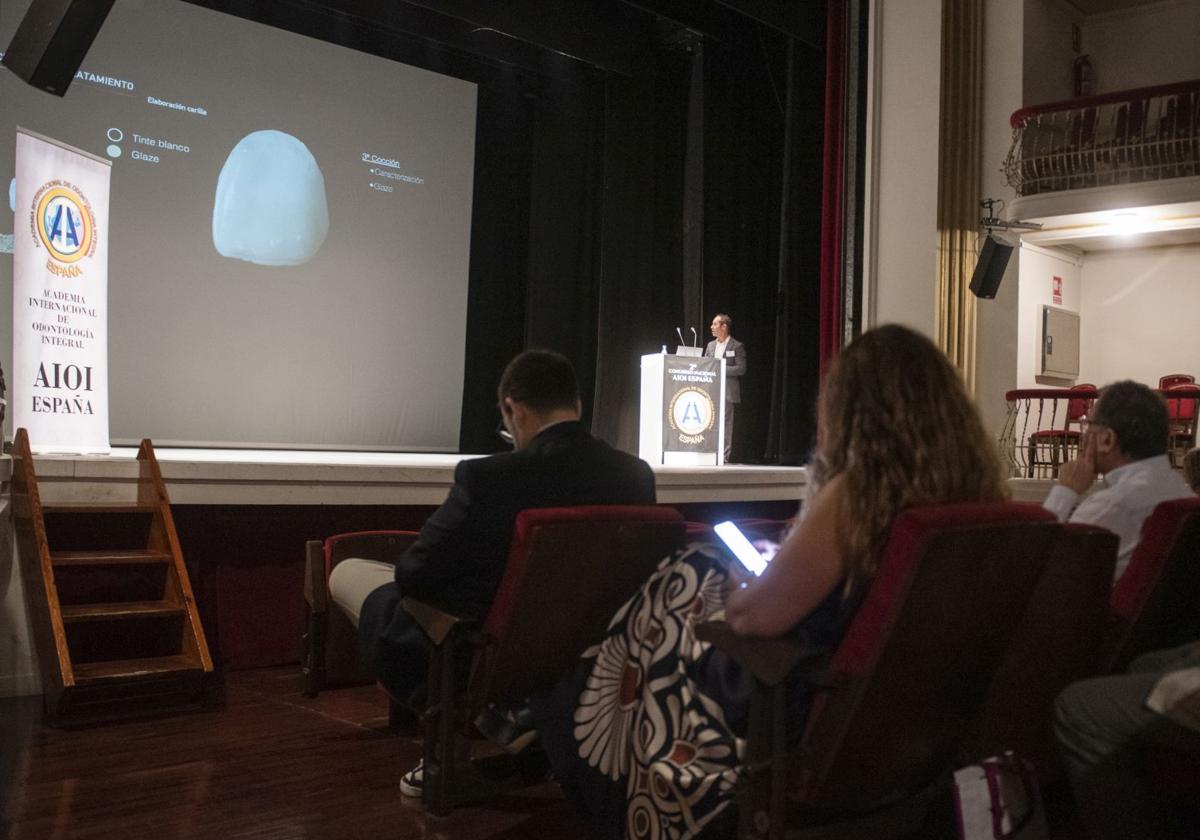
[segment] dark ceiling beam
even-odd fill
[[[610,72],[632,75],[645,54],[640,51],[654,49],[651,21],[620,4],[604,4],[642,27],[640,32],[634,25],[618,29],[618,36],[610,24],[599,38],[585,29],[595,24],[591,16],[578,16],[569,22],[561,12],[546,19],[547,25],[540,29],[528,10],[542,2],[499,3],[488,0],[420,0],[383,2],[373,0],[185,0],[190,3],[288,29],[299,19],[317,16],[363,29],[398,37],[414,45],[431,45],[457,54],[535,74],[553,72],[546,65],[558,54]],[[519,11],[515,20],[508,14],[510,5]],[[588,47],[588,38],[596,42]]]
[[[807,0],[389,0],[186,0],[191,3],[286,28],[297,17],[319,15],[365,29],[395,34],[416,43],[437,45],[450,51],[535,74],[554,72],[548,65],[557,55],[608,72],[632,77],[647,65],[657,49],[686,46],[689,31],[715,41],[735,39],[753,29],[753,22],[778,30],[811,47],[824,49],[824,3]]]
[[[540,47],[609,72],[631,76],[640,69],[654,48],[653,34],[645,18],[623,4],[605,0],[576,0],[570,3],[559,0],[521,0],[517,2],[498,2],[494,0],[407,0],[402,5],[419,6],[469,23],[479,32],[488,31]]]

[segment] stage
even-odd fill
[[[206,633],[216,661],[227,670],[297,662],[304,616],[302,590],[304,542],[342,532],[381,529],[416,530],[449,493],[456,463],[471,455],[242,449],[156,448],[183,554],[188,565]],[[781,519],[794,515],[807,483],[806,468],[732,465],[725,467],[660,467],[655,470],[658,503],[675,506],[688,520],[711,523],[726,518],[761,517]],[[41,501],[48,504],[128,503],[136,500],[138,469],[135,447],[121,447],[104,456],[34,455]],[[26,670],[29,654],[22,650],[13,664],[0,663],[0,695],[36,691],[36,679]],[[27,644],[19,582],[4,595],[19,647]],[[0,479],[7,480],[13,462],[0,458]],[[0,582],[13,576],[0,560]]]
[[[475,455],[244,449],[156,448],[155,452],[173,505],[350,505],[423,506],[440,504],[446,498],[457,462]],[[655,471],[658,499],[661,504],[800,501],[807,482],[807,469],[800,467],[730,465],[719,467],[656,467]],[[136,492],[137,469],[135,448],[115,448],[107,456],[35,455],[34,463],[44,501],[60,503],[116,502],[131,500]]]
[[[297,662],[303,615],[302,592],[304,541],[346,531],[378,529],[416,529],[446,497],[456,464],[466,456],[446,454],[164,448],[155,450],[168,489],[176,525],[210,643],[222,668],[234,669]],[[659,504],[675,505],[689,520],[710,523],[724,518],[763,517],[780,519],[793,515],[808,483],[805,468],[733,465],[722,467],[658,467],[655,472]],[[116,448],[107,456],[36,455],[34,461],[42,500],[47,503],[108,503],[134,501],[138,471],[135,448]],[[37,691],[37,679],[27,670],[30,653],[21,649],[13,662],[0,663],[0,696]],[[18,649],[27,644],[20,582],[14,580],[3,599]],[[1053,482],[1042,480],[1011,480],[1014,499],[1039,502]],[[0,459],[0,479],[8,480],[11,459]],[[14,572],[0,559],[0,583]]]

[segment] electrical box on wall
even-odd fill
[[[1068,379],[1075,379],[1079,373],[1080,318],[1078,313],[1043,304],[1041,308],[1041,346],[1039,375]]]

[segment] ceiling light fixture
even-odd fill
[[[1140,232],[1142,225],[1142,220],[1139,214],[1133,211],[1122,211],[1114,214],[1110,220],[1110,224],[1117,235],[1126,236],[1131,236]]]

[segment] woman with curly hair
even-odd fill
[[[794,673],[788,684],[789,720],[798,725],[806,712],[811,689],[805,678],[813,662],[835,649],[876,569],[892,518],[905,508],[942,503],[998,500],[1008,496],[999,458],[955,369],[929,340],[907,328],[889,324],[862,335],[840,354],[825,379],[818,409],[818,440],[811,473],[812,487],[800,520],[761,577],[750,578],[713,546],[695,545],[667,560],[614,617],[604,641],[586,652],[574,677],[559,684],[551,695],[533,700],[535,719],[556,776],[600,837],[695,837],[728,805],[739,773],[752,679],[725,656],[695,637],[696,624],[723,617],[734,631],[746,637],[797,637],[811,652],[806,670]]]

